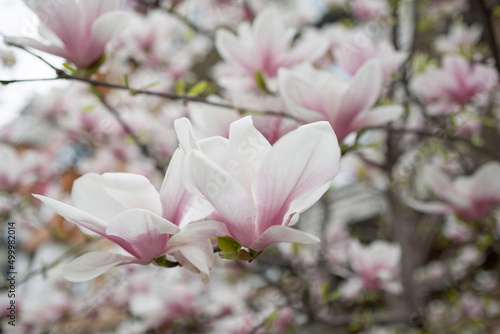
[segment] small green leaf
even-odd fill
[[[267,88],[264,78],[262,74],[262,72],[258,71],[255,72],[255,77],[257,85],[261,90],[267,93],[269,93],[269,91]]]
[[[85,106],[83,110],[83,113],[86,114],[90,113],[95,107],[96,106],[92,104],[88,104],[90,105]]]
[[[181,95],[185,95],[185,90],[186,86],[185,81],[181,78],[180,78],[176,81],[175,86],[175,88],[176,94]]]
[[[279,310],[274,310],[266,319],[264,327],[269,328],[272,324],[274,320],[278,318],[279,314]]]
[[[208,85],[207,81],[204,80],[197,83],[188,91],[187,96],[196,96],[200,95],[206,91],[208,87]]]
[[[218,237],[217,239],[218,245],[221,250],[225,252],[232,253],[238,253],[242,246],[235,240],[233,238],[229,237]]]
[[[130,89],[129,83],[128,76],[127,74],[124,74],[123,78],[125,86],[129,89]]]
[[[249,253],[251,257],[252,258],[248,261],[250,262],[258,257],[263,251],[258,252],[251,249],[249,249]]]
[[[63,65],[63,67],[70,71],[73,75],[78,75],[78,73],[77,69],[73,68],[70,64],[69,62],[65,62]]]
[[[236,252],[230,252],[220,251],[219,254],[220,258],[228,260],[232,260],[238,258],[238,253]]]

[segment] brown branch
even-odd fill
[[[268,110],[261,110],[244,107],[240,107],[228,104],[210,101],[205,98],[197,96],[192,96],[180,95],[172,93],[167,93],[138,89],[134,89],[123,85],[72,75],[61,71],[56,78],[29,79],[13,80],[1,80],[0,83],[5,85],[9,84],[25,82],[48,81],[62,79],[84,82],[92,85],[121,90],[127,90],[133,95],[147,95],[160,97],[172,100],[178,100],[186,102],[194,102],[201,103],[227,109],[235,110],[241,114],[258,115],[284,117],[295,121],[299,123],[304,123],[304,121],[299,119],[295,116],[278,111]]]
[[[498,72],[500,75],[500,54],[498,49],[496,40],[495,31],[492,21],[493,17],[493,13],[491,9],[492,8],[488,8],[484,0],[476,0],[481,10],[487,34],[486,35],[489,44],[495,61],[495,65]]]

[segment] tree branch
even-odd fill
[[[494,27],[493,28],[492,18],[493,14],[490,8],[488,8],[484,0],[476,0],[481,10],[482,16],[483,14],[484,24],[487,32],[486,37],[490,46],[495,63],[496,69],[500,75],[500,54],[498,49],[497,44]]]

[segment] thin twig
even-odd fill
[[[148,90],[136,89],[123,85],[72,75],[64,72],[60,72],[57,78],[29,79],[15,80],[1,80],[0,82],[4,85],[30,81],[44,81],[61,79],[85,82],[95,86],[107,87],[112,89],[125,90],[129,91],[133,95],[145,95],[156,96],[172,100],[178,100],[186,102],[194,102],[201,103],[218,107],[237,111],[241,114],[272,116],[282,117],[290,119],[303,124],[305,122],[292,115],[283,112],[270,110],[261,110],[244,107],[240,107],[228,104],[210,101],[205,98],[197,96],[192,96],[180,95],[172,93],[157,92]]]
[[[28,79],[24,79],[6,80],[0,80],[0,84],[2,85],[6,85],[14,83],[32,82],[45,81],[49,81],[60,80],[60,78],[59,77],[56,77],[52,78],[42,78]]]
[[[26,52],[43,62],[54,70],[59,77],[60,72],[64,72],[60,69],[59,69],[46,60],[42,57],[34,53],[25,47],[12,41],[9,37],[1,33],[0,34],[2,36],[3,36],[5,44],[9,46],[17,47],[17,48],[21,49]]]

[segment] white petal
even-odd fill
[[[210,220],[200,222],[192,223],[187,225],[179,232],[171,237],[168,244],[171,245],[175,245],[194,241],[205,240],[213,238],[220,237],[229,236],[229,233],[225,225],[221,222]]]
[[[204,241],[176,246],[173,254],[177,261],[185,268],[195,273],[200,273],[204,283],[208,283],[210,278],[210,270],[213,266],[214,262],[213,248],[211,243],[208,239]]]
[[[38,195],[32,195],[41,200],[45,204],[62,216],[67,220],[73,223],[77,224],[90,230],[100,235],[105,236],[105,230],[108,224],[107,222],[100,219],[80,209],[71,206],[53,199],[44,196]]]
[[[128,209],[137,208],[147,209],[161,216],[162,208],[158,192],[148,179],[141,175],[126,173],[108,173],[101,175],[90,173],[81,177],[74,182],[71,197],[73,203],[76,207],[88,212],[104,220],[110,220],[120,213]]]
[[[271,149],[271,146],[264,136],[254,128],[251,115],[232,123],[230,127],[229,146],[232,166],[232,170],[228,171],[231,175],[235,177],[244,188],[251,194],[251,185],[256,173],[265,157]]]
[[[350,131],[357,131],[367,127],[373,127],[383,125],[393,121],[399,118],[403,114],[404,110],[403,106],[397,105],[378,107],[366,112],[359,114],[352,122],[350,126]]]
[[[500,164],[497,162],[489,162],[480,167],[474,174],[472,177],[474,181],[472,186],[471,193],[472,197],[481,200],[485,200],[500,201]]]
[[[302,201],[303,207],[294,206],[294,212],[289,212],[292,202],[305,198],[317,200],[320,195],[317,191],[319,188],[323,192],[329,188],[325,185],[330,183],[338,172],[340,160],[340,149],[334,133],[328,122],[318,122],[302,126],[296,130],[289,133],[276,142],[271,151],[264,160],[259,170],[253,185],[253,196],[257,210],[257,217],[259,234],[263,233],[266,229],[273,225],[281,225],[288,222],[292,213],[300,213],[309,208],[314,203],[310,201]]]
[[[295,229],[285,226],[272,226],[263,233],[260,236],[249,248],[256,251],[261,251],[270,245],[276,243],[280,243],[284,242],[289,243],[316,243],[320,241],[317,237],[308,233]]]
[[[224,222],[232,236],[242,244],[248,246],[256,237],[256,232],[254,222],[255,209],[251,198],[242,185],[226,171],[199,151],[195,150],[191,150],[187,155],[185,160],[186,172],[185,184],[189,191],[202,196],[209,201],[212,205],[220,214],[224,218]]]
[[[134,263],[139,264],[148,264],[150,261],[141,260],[131,257],[119,254],[103,252],[91,252],[83,255],[65,265],[62,272],[65,279],[72,282],[81,282],[90,280],[100,275],[113,267],[121,265]]]
[[[344,93],[341,100],[338,112],[335,119],[332,123],[338,137],[343,139],[348,134],[348,130],[352,121],[362,112],[369,109],[375,104],[380,94],[382,86],[382,73],[381,66],[378,60],[369,60],[359,69]]]
[[[253,74],[257,69],[257,61],[255,58],[254,52],[247,46],[245,42],[241,41],[229,31],[225,29],[217,29],[215,44],[218,52],[225,60],[244,69],[248,72]]]

